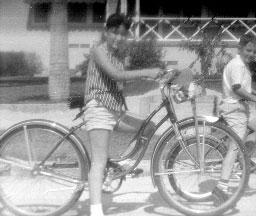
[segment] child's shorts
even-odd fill
[[[121,114],[117,111],[113,111],[108,109],[99,101],[95,99],[92,99],[86,104],[85,108],[84,119],[86,123],[85,126],[86,130],[89,131],[95,129],[100,129],[113,130],[117,123],[120,115]]]
[[[221,102],[220,107],[220,113],[224,118],[228,124],[231,129],[243,140],[246,138],[247,124],[248,126],[249,116],[249,106],[247,102],[241,101],[236,102],[238,103],[233,103]]]

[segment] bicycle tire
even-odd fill
[[[17,126],[1,137],[0,143],[0,166],[6,166],[10,169],[6,172],[0,172],[0,199],[6,208],[17,215],[28,216],[55,216],[60,215],[67,211],[77,202],[83,191],[86,183],[89,169],[89,159],[87,154],[83,154],[78,144],[81,144],[78,138],[73,134],[65,138],[64,142],[58,147],[42,167],[39,171],[33,171],[34,165],[37,165],[41,161],[57,142],[65,136],[65,132],[58,127],[54,127],[55,123],[51,126],[48,122],[41,124],[41,122],[37,123],[31,121]],[[23,151],[29,143],[33,151],[27,151]],[[33,156],[31,161],[31,152]],[[17,166],[19,164],[22,166]]]
[[[157,187],[161,195],[168,204],[183,214],[195,216],[205,216],[220,215],[236,205],[236,204],[243,194],[248,183],[249,175],[249,169],[248,156],[240,138],[230,129],[225,125],[219,122],[213,123],[201,120],[199,120],[198,125],[199,126],[200,142],[203,140],[202,131],[204,131],[204,141],[210,146],[216,146],[212,149],[215,149],[219,156],[218,160],[221,160],[224,156],[230,140],[237,146],[239,159],[239,165],[240,167],[238,179],[231,178],[232,192],[229,198],[226,202],[218,202],[214,201],[211,192],[220,176],[221,164],[223,164],[218,162],[218,167],[214,168],[214,166],[212,173],[207,165],[211,163],[205,163],[205,172],[199,172],[191,160],[182,150],[177,143],[176,136],[172,130],[167,137],[162,142],[159,146],[153,159],[153,177]],[[179,129],[185,139],[186,145],[189,146],[196,142],[195,129],[195,120],[189,120],[191,121],[179,125]],[[205,160],[215,160],[214,156],[217,154],[211,154],[214,155]],[[195,156],[195,150],[189,149],[191,154]],[[235,177],[235,169],[231,176]],[[192,185],[191,184],[200,179],[197,183]],[[186,169],[182,170],[183,165]],[[176,166],[175,170],[172,169]]]

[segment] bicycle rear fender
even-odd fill
[[[153,171],[153,163],[155,159],[156,154],[158,151],[158,150],[162,144],[163,143],[164,143],[167,138],[168,137],[172,134],[175,135],[174,132],[174,130],[172,126],[169,127],[169,128],[165,130],[165,131],[162,135],[158,140],[153,150],[153,152],[151,158],[151,162],[150,169],[151,177],[154,187],[156,186],[155,183]],[[211,116],[198,116],[198,120],[205,121],[213,123],[219,121],[220,119],[219,117]],[[177,122],[179,128],[181,126],[189,123],[194,121],[194,119],[193,117],[189,117],[184,119],[183,119]]]
[[[28,126],[33,124],[36,125],[36,124],[39,125],[47,126],[51,127],[60,131],[64,134],[68,134],[70,132],[68,128],[60,124],[53,121],[42,119],[33,119],[29,120],[26,120],[18,123],[12,126],[2,133],[0,137],[0,142],[7,136],[14,131],[20,128],[21,127]],[[84,158],[82,158],[86,160],[86,155],[88,159],[89,157],[89,156],[88,152],[82,143],[81,139],[74,134],[71,134],[69,137],[76,143]],[[89,163],[91,162],[89,161],[88,161]]]

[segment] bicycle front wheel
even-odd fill
[[[189,215],[200,215],[204,216],[213,215],[219,215],[226,211],[236,204],[242,195],[248,183],[249,171],[248,158],[241,140],[237,136],[237,135],[223,124],[219,123],[212,123],[201,120],[198,123],[199,138],[201,153],[204,159],[203,164],[203,169],[199,167],[197,142],[195,130],[195,123],[192,119],[190,122],[179,126],[179,129],[184,139],[188,152],[194,157],[198,163],[195,163],[180,145],[173,131],[162,143],[157,152],[153,162],[153,172],[155,181],[160,193],[170,206],[183,213]],[[228,200],[224,202],[214,198],[212,191],[220,178],[221,174],[223,160],[231,143],[236,146],[237,152],[237,159],[230,177],[229,184],[230,191]]]
[[[87,179],[87,175],[89,168],[89,160],[86,154],[82,154],[81,150],[78,145],[78,141],[74,135],[65,138],[65,133],[57,127],[51,126],[49,124],[33,123],[28,122],[16,127],[12,130],[1,137],[0,143],[0,199],[6,208],[18,215],[31,216],[47,216],[60,215],[68,210],[79,198],[83,191]],[[60,144],[42,165],[38,166],[41,161],[51,152],[58,143]]]

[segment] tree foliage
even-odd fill
[[[213,60],[216,56],[217,57],[224,55],[226,56],[226,47],[222,41],[221,38],[222,31],[220,27],[215,33],[209,33],[209,32],[205,30],[201,30],[196,37],[192,38],[188,40],[184,40],[180,47],[182,51],[183,50],[186,50],[190,52],[194,52],[196,54],[197,58],[191,63],[190,67],[192,68],[197,61],[199,60],[201,64],[201,75],[208,76],[210,73],[210,69],[212,68]],[[216,48],[220,48],[220,51],[216,53]]]
[[[149,39],[147,40],[143,40],[137,41],[133,40],[132,42],[128,43],[128,47],[127,54],[128,52],[127,58],[128,64],[128,68],[132,70],[135,69],[151,68],[156,67],[162,67],[163,63],[162,58],[163,60],[164,53],[162,47],[157,46],[156,41],[155,39]]]

